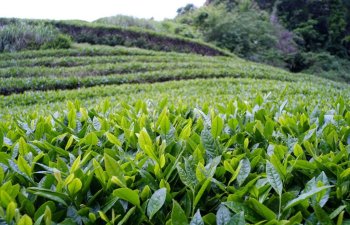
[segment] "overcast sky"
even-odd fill
[[[0,9],[0,17],[34,18],[37,19],[78,19],[90,21],[103,17],[116,15],[118,14],[129,15],[141,18],[150,18],[152,17],[157,20],[161,20],[165,18],[172,18],[176,16],[176,10],[180,7],[184,6],[189,3],[192,3],[197,6],[200,6],[204,4],[205,0],[1,0]]]

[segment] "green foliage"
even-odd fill
[[[210,106],[202,99],[203,107],[195,107],[178,102],[168,103],[160,99],[151,104],[135,99],[135,103],[129,104],[122,102],[117,106],[105,101],[93,110],[83,108],[80,102],[69,102],[66,111],[62,109],[53,115],[40,113],[28,114],[20,119],[10,117],[0,123],[0,128],[4,135],[5,142],[0,151],[9,156],[9,160],[2,160],[0,165],[5,174],[0,186],[1,198],[0,217],[9,224],[60,223],[94,224],[98,223],[123,224],[158,224],[168,220],[173,224],[215,224],[238,224],[266,222],[273,223],[304,223],[311,220],[315,222],[327,221],[332,224],[350,215],[345,201],[349,196],[347,185],[348,170],[349,102],[339,98],[331,102],[326,111],[318,109],[309,110],[310,104],[303,103],[280,106],[280,94],[273,99],[267,95],[246,101],[238,98],[232,101],[222,102]],[[207,133],[221,151],[215,159],[211,157],[201,134],[206,129],[205,124],[221,124],[218,118],[222,118],[223,131]],[[155,124],[166,112],[170,124],[169,137]],[[69,125],[69,113],[73,110],[77,115],[75,121],[77,125],[73,130]],[[192,120],[188,139],[181,138],[181,132],[187,125]],[[39,124],[43,124],[44,128],[40,137],[30,134],[39,130]],[[118,141],[107,139],[105,133],[113,134]],[[270,121],[274,121],[273,132],[267,131]],[[97,144],[91,145],[91,134],[97,138]],[[286,169],[281,175],[279,166]],[[15,153],[19,142],[22,147]],[[203,88],[203,82],[196,87]],[[305,215],[301,217],[301,209]]]
[[[118,47],[90,47],[75,45],[74,49],[30,51],[0,54],[1,87],[10,92],[11,96],[0,96],[0,222],[10,224],[199,224],[315,224],[324,222],[342,224],[350,215],[348,200],[350,195],[349,186],[350,103],[348,98],[350,91],[347,85],[304,74],[292,75],[286,71],[229,57],[214,57],[158,52]],[[67,91],[54,90],[46,92],[39,91],[16,94],[10,88],[40,90],[84,86],[97,86]],[[141,82],[157,82],[153,84],[138,84]],[[165,82],[178,79],[190,80]]]
[[[135,27],[152,30],[155,31],[157,30],[158,22],[153,20],[141,19],[129,16],[120,15],[116,15],[116,16],[101,18],[95,21],[97,23],[105,24],[114,25],[121,27],[126,27],[124,28],[131,27]]]
[[[62,48],[69,48],[71,44],[71,41],[66,35],[60,34],[58,30],[51,26],[39,23],[35,25],[30,24],[25,22],[20,21],[13,24],[6,25],[0,28],[0,52],[11,52],[26,49],[53,48],[57,49]]]

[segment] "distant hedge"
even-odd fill
[[[38,20],[25,20],[25,21],[33,24],[42,23],[55,26],[57,28],[63,33],[71,36],[73,40],[79,43],[101,44],[114,46],[115,45],[119,45],[130,46],[161,51],[171,51],[189,53],[193,53],[212,56],[223,55],[228,56],[232,54],[223,50],[202,42],[176,36],[172,36],[144,30],[132,28],[123,28],[114,26],[90,23],[82,21],[60,21]],[[0,26],[16,22],[19,19],[14,19],[0,18]]]
[[[45,24],[41,23],[34,24],[23,21],[16,21],[15,23],[11,23],[4,25],[0,26],[0,52],[12,52],[27,49],[27,50],[46,49],[52,48],[53,49],[69,48],[71,44],[71,40],[67,35],[63,35],[57,28],[52,25]]]

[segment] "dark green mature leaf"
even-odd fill
[[[203,195],[208,186],[211,182],[211,179],[213,178],[208,178],[203,184],[198,192],[195,197],[194,204],[193,208],[194,207],[196,207],[199,201]]]
[[[298,213],[290,218],[288,223],[286,224],[289,225],[296,225],[300,224],[303,219],[303,216],[301,212],[299,211]]]
[[[325,225],[334,225],[333,221],[332,221],[327,213],[317,204],[313,207],[315,211],[315,214],[317,218],[318,219],[320,224]]]
[[[260,217],[255,211],[250,208],[245,204],[240,202],[228,201],[230,202],[224,202],[223,204],[235,213],[237,214],[243,212],[245,212],[244,213],[246,220],[247,220],[252,223],[256,223],[259,221],[261,221]]]
[[[197,211],[193,217],[190,223],[190,225],[204,225],[204,222],[202,218],[199,210],[197,210]]]
[[[274,167],[271,163],[267,161],[266,164],[266,170],[267,178],[269,182],[272,187],[278,194],[280,196],[282,195],[283,185],[280,177],[278,173]]]
[[[229,210],[223,205],[221,205],[218,210],[216,215],[216,219],[217,225],[225,225],[229,224],[230,218],[231,220],[231,214]]]
[[[295,199],[287,203],[283,210],[285,211],[286,210],[297,205],[303,201],[322,191],[328,189],[332,187],[333,186],[324,186],[322,187],[316,187],[309,191],[300,195]]]
[[[245,158],[241,160],[239,166],[240,166],[240,170],[237,177],[237,181],[239,186],[241,186],[249,175],[251,170],[251,167],[249,159]]]
[[[211,159],[219,155],[219,153],[216,145],[215,140],[212,136],[210,129],[207,127],[206,127],[202,130],[201,135],[201,140],[204,148],[206,152],[207,157],[210,159]]]
[[[313,199],[316,203],[317,201],[321,207],[325,206],[330,196],[330,194],[331,190],[329,189],[323,192],[320,192],[320,193],[314,196],[313,195]],[[317,183],[321,182],[323,186],[324,185],[326,186],[330,185],[328,178],[324,172],[322,171],[320,175],[315,179],[315,183],[317,186]]]
[[[246,224],[244,216],[244,212],[239,212],[241,213],[238,213],[232,217],[228,223],[228,225],[244,225]]]
[[[182,168],[180,164],[179,163],[176,167],[178,172],[178,174],[183,184],[184,184],[189,188],[192,190],[194,190],[196,183],[196,179],[195,172],[193,175],[193,172],[187,170]]]
[[[37,221],[40,216],[44,215],[44,213],[46,209],[46,206],[47,208],[48,206],[53,213],[56,209],[56,207],[53,201],[48,201],[46,202],[39,207],[36,211],[34,216],[34,220]]]
[[[136,210],[136,206],[135,206],[131,208],[123,218],[117,225],[121,225],[125,224],[134,213]]]
[[[258,214],[268,220],[272,220],[277,218],[276,214],[270,209],[266,206],[255,199],[254,198],[250,198],[248,201],[249,206]]]
[[[173,206],[171,214],[171,220],[173,225],[188,225],[188,222],[187,217],[185,213],[177,201],[173,200]]]
[[[147,214],[150,220],[151,218],[159,211],[164,204],[166,197],[166,192],[167,192],[166,188],[162,188],[154,192],[149,201],[147,207]]]
[[[36,195],[49,199],[62,204],[66,206],[68,206],[69,198],[67,195],[60,193],[47,189],[35,187],[31,187],[27,189],[29,191]]]
[[[346,207],[346,205],[342,205],[337,208],[329,215],[330,219],[333,219],[337,217]]]
[[[2,130],[1,129],[0,127],[0,150],[2,148],[4,141],[4,134]]]

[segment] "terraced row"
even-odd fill
[[[0,66],[0,94],[7,95],[31,90],[36,91],[63,89],[71,89],[101,85],[132,83],[158,82],[172,80],[203,78],[226,77],[249,77],[262,79],[291,80],[299,79],[298,76],[291,77],[287,72],[270,67],[249,63],[233,57],[207,57],[196,55],[189,55],[178,53],[171,53],[157,52],[138,49],[134,49],[128,50],[122,47],[106,47],[102,46],[90,47],[83,45],[76,45],[75,49],[65,50],[32,51],[26,52],[0,55],[2,59]]]
[[[313,84],[302,75],[299,80],[285,81],[223,78],[202,80],[176,81],[152,84],[130,84],[65,91],[33,92],[9,96],[2,96],[0,100],[0,194],[0,222],[11,224],[83,224],[165,224],[188,224],[197,222],[206,225],[231,224],[348,224],[350,212],[348,200],[350,195],[349,187],[350,107],[349,97],[350,91],[346,85],[330,83],[321,79]],[[64,102],[65,98],[80,101]]]
[[[219,79],[201,79],[173,81],[150,84],[129,84],[100,86],[70,90],[61,90],[40,92],[34,91],[30,91],[20,94],[15,94],[8,96],[0,96],[0,115],[12,114],[16,115],[23,114],[30,114],[34,111],[39,110],[43,114],[59,111],[64,108],[68,100],[80,100],[86,108],[98,105],[108,99],[118,105],[123,101],[134,104],[136,99],[148,99],[154,102],[159,102],[163,99],[168,99],[169,102],[178,104],[182,102],[192,106],[201,105],[205,102],[209,104],[219,104],[230,101],[237,98],[248,100],[252,100],[258,95],[268,95],[272,101],[288,101],[289,105],[297,106],[308,102],[308,107],[312,108],[318,106],[320,109],[327,110],[333,107],[332,104],[338,96],[350,96],[350,90],[346,84],[341,84],[321,79],[312,84],[304,78],[298,81],[277,80],[242,78],[223,78]],[[328,90],[327,94],[319,93],[320,90]]]

